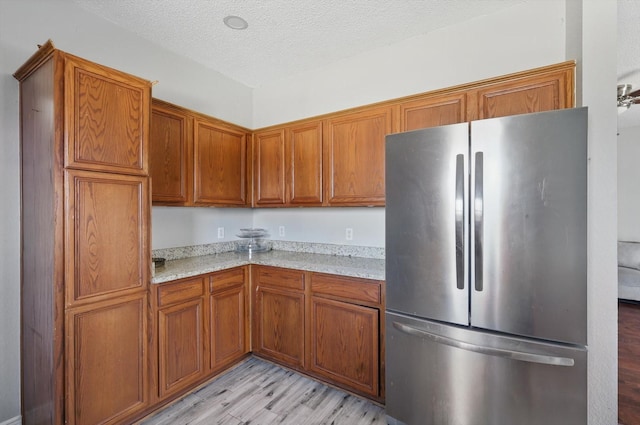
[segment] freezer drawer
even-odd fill
[[[587,423],[586,349],[509,337],[423,320],[386,312],[386,389],[386,410],[390,424],[432,425],[582,425]]]

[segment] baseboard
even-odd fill
[[[0,423],[0,425],[21,425],[21,416],[17,416],[15,417]]]

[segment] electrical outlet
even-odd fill
[[[285,227],[283,226],[279,226],[278,232],[280,237],[284,237],[285,235]]]
[[[351,228],[346,228],[345,235],[346,240],[353,240],[353,229]]]
[[[219,239],[223,239],[225,236],[225,231],[224,227],[218,227],[217,230],[217,236]]]

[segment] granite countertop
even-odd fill
[[[378,280],[385,280],[385,263],[384,259],[321,254],[289,251],[272,250],[267,252],[253,253],[226,252],[166,261],[164,266],[156,268],[152,283],[156,284],[174,280],[213,272],[249,264],[256,264],[309,271]]]

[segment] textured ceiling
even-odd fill
[[[256,87],[273,80],[323,67],[327,64],[453,24],[498,11],[529,0],[253,0],[72,0],[77,5],[170,50],[194,60],[250,87]],[[226,15],[238,15],[248,21],[249,27],[243,31],[229,29],[222,23]]]

